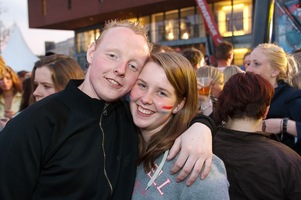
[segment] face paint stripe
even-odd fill
[[[171,110],[173,107],[174,106],[162,106],[163,109]]]
[[[166,106],[162,106],[162,108],[161,113],[165,114],[170,113],[170,110],[173,109],[173,106],[172,106],[164,105]]]

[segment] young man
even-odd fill
[[[233,45],[230,42],[224,41],[223,42],[219,44],[216,48],[216,56],[217,68],[223,72],[224,69],[232,64],[232,62],[234,54],[234,49]]]
[[[136,128],[133,123],[127,103],[120,100],[133,86],[149,55],[150,49],[145,30],[138,24],[125,21],[111,21],[106,26],[99,39],[88,48],[87,59],[89,66],[84,81],[71,81],[63,91],[48,97],[34,104],[11,120],[0,134],[0,199],[73,199],[130,199],[136,174],[137,138]],[[175,172],[185,164],[178,178],[182,181],[193,168],[193,170],[187,184],[191,183],[198,175],[205,162],[205,174],[209,172],[212,157],[211,146],[211,136],[209,128],[205,125],[197,123],[191,126],[190,132],[184,133],[186,139],[182,141],[183,136],[177,140],[170,157],[174,156],[179,148],[182,148],[179,158],[172,171]],[[195,134],[195,130],[201,131],[203,134]],[[203,147],[205,139],[208,146]],[[205,155],[201,153],[206,150]]]
[[[184,49],[181,53],[183,56],[189,60],[195,71],[196,71],[201,67],[205,65],[204,55],[203,55],[201,51],[197,49],[192,47],[193,48],[188,48]]]

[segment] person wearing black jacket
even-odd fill
[[[137,23],[113,20],[107,23],[99,39],[88,48],[87,59],[89,66],[84,80],[71,81],[63,91],[49,96],[28,108],[12,119],[0,133],[0,200],[29,199],[62,199],[66,200],[87,199],[131,199],[136,170],[137,140],[136,128],[133,123],[128,106],[121,98],[128,93],[134,84],[148,57],[151,48],[148,42],[145,29]],[[205,172],[208,173],[212,157],[210,128],[196,122],[191,128],[179,137],[174,147],[173,154],[177,153],[179,148],[181,148],[178,161],[172,170],[173,172],[185,165],[177,178],[182,181],[188,172],[192,171],[187,183],[190,184],[198,175],[205,162]],[[193,132],[199,128],[198,133]],[[203,140],[209,141],[205,144]]]

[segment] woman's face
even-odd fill
[[[144,67],[138,78],[138,79],[131,91],[130,96],[131,99],[130,106],[131,111],[135,125],[139,127],[143,134],[144,139],[147,141],[150,136],[154,133],[160,130],[165,124],[172,115],[172,114],[178,112],[175,110],[176,102],[176,96],[175,91],[173,87],[169,82],[162,67],[157,64],[153,62],[148,62]]]
[[[13,89],[13,81],[11,76],[9,72],[5,71],[5,72],[1,78],[0,79],[0,86],[3,92],[4,91],[9,91]]]
[[[56,89],[55,91],[53,80],[52,82],[51,72],[47,66],[43,66],[41,67],[36,69],[35,71],[34,86],[35,90],[34,90],[33,94],[36,100],[37,101],[38,101],[52,94],[56,93]]]
[[[275,84],[277,76],[279,73],[279,71],[278,71],[271,66],[270,63],[267,58],[266,55],[264,55],[261,49],[255,48],[250,55],[250,64],[246,70],[247,71],[254,72],[252,73],[258,74],[267,80],[273,85]]]

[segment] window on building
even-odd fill
[[[181,40],[185,40],[193,38],[205,36],[205,31],[204,22],[201,15],[197,12],[195,7],[189,7],[178,10],[174,10],[168,11],[164,13],[158,13],[151,15],[151,20],[152,22],[150,26],[151,34],[150,32],[151,37],[151,41],[156,43],[164,41]]]
[[[139,17],[138,19],[142,25],[146,27],[148,30],[148,34],[150,38],[150,42],[152,39],[151,40],[150,25],[150,16],[141,16],[143,17]]]
[[[188,39],[193,37],[197,37],[196,33],[195,35],[195,31],[197,28],[197,18],[194,11],[196,10],[192,7],[189,8],[185,8],[180,10],[181,21],[180,22],[180,33],[181,39]]]
[[[135,22],[139,19],[135,18],[128,18],[130,19],[126,19],[131,22]]]
[[[234,58],[233,63],[236,63],[234,64],[238,66],[242,66],[244,65],[243,61],[244,61],[243,59],[244,55],[248,52],[250,52],[250,49],[246,48],[237,48],[235,49],[234,50]]]
[[[196,33],[196,37],[205,37],[205,32],[206,34],[205,27],[205,26],[203,18],[201,12],[200,13],[199,9],[197,9],[197,22]]]
[[[174,11],[170,11],[166,12],[165,21],[165,39],[169,41],[171,40],[175,40],[179,39],[180,34],[179,27],[179,17],[178,10],[172,10]]]
[[[148,29],[149,31],[150,29],[150,17],[148,16],[144,16],[136,18],[131,18],[127,20],[134,22],[139,21],[141,25],[142,25]]]
[[[301,14],[300,1],[298,0],[285,0],[284,3],[285,7],[281,7],[283,6],[277,2],[276,4],[274,16],[274,28],[273,32],[274,34],[275,42],[282,47],[285,51],[289,53],[293,53],[296,50],[301,48],[301,36],[300,31],[296,25],[300,24],[301,26]],[[289,15],[293,16],[296,21],[293,21],[291,17]],[[283,9],[286,8],[288,9]]]
[[[76,38],[77,42],[76,41],[77,47],[77,53],[79,53],[86,52],[90,44],[96,40],[99,36],[100,34],[100,30],[98,29],[92,29],[94,30],[90,30],[82,32],[76,34]]]
[[[229,1],[216,3],[214,4],[217,17],[218,28],[220,32],[220,33],[223,37],[244,35],[251,33],[252,9],[252,0],[233,0],[232,3]]]
[[[157,43],[163,41],[164,41],[165,36],[164,38],[165,29],[163,13],[157,13],[152,15],[151,33],[151,38],[153,43]]]

